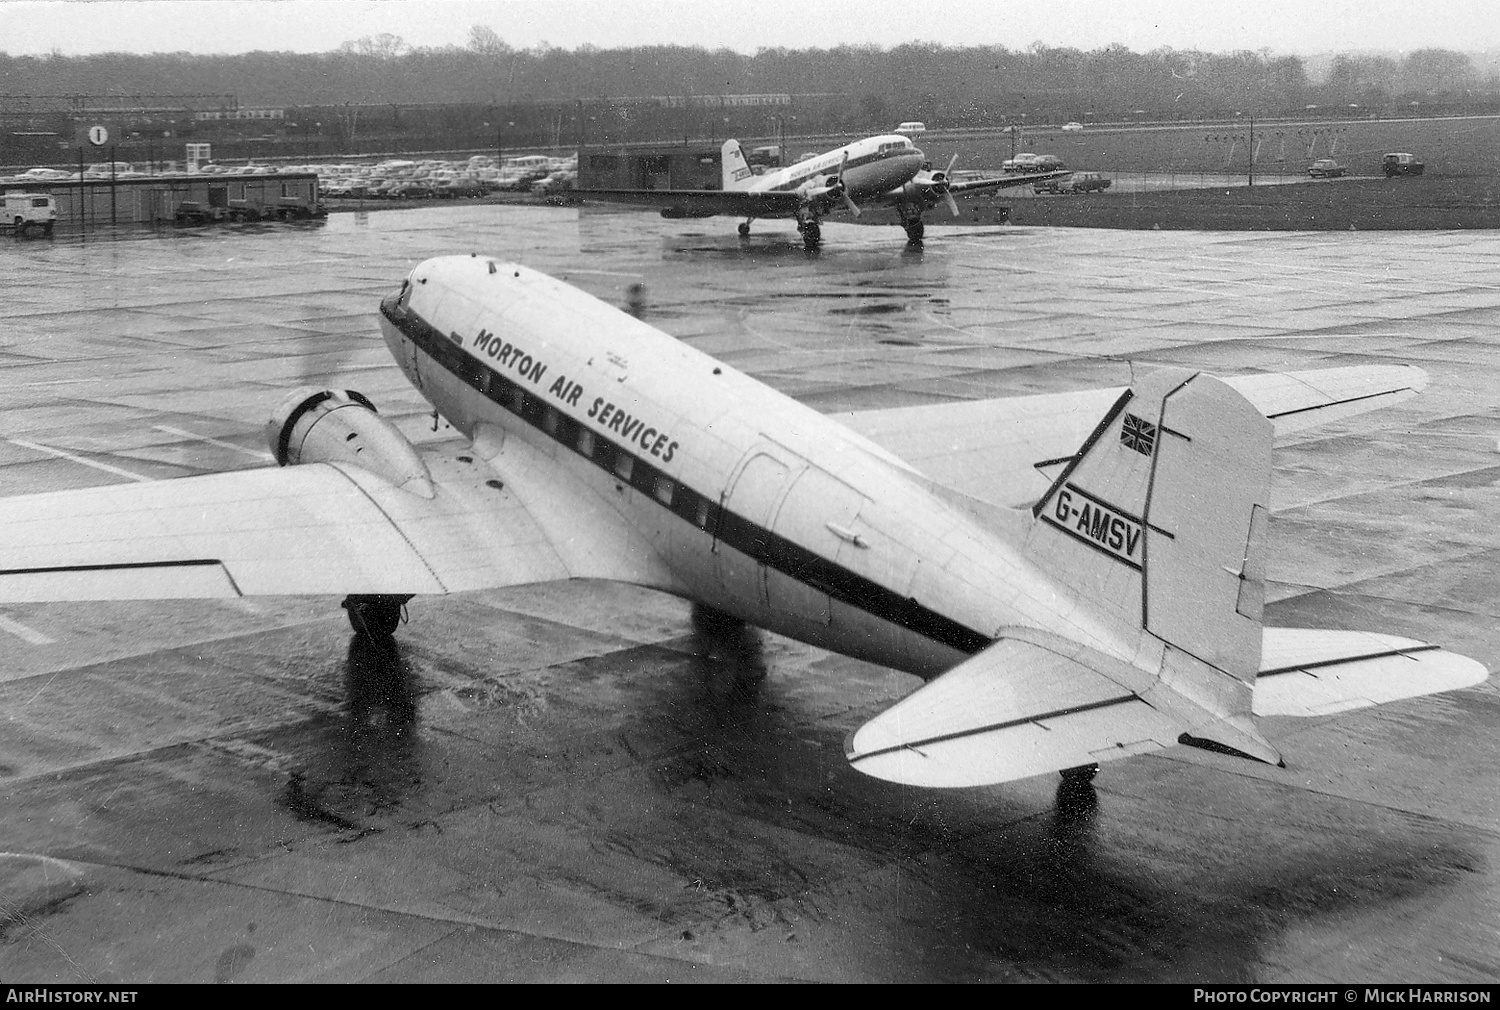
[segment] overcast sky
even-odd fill
[[[465,45],[471,25],[487,24],[511,45],[525,49],[543,42],[570,50],[586,43],[604,47],[668,43],[730,48],[750,54],[762,47],[829,47],[845,43],[888,46],[919,39],[951,45],[994,44],[1020,49],[1034,42],[1091,50],[1117,42],[1141,53],[1159,47],[1221,51],[1248,49],[1301,54],[1357,50],[1408,50],[1432,46],[1471,51],[1500,49],[1500,0],[1240,0],[1048,0],[1026,4],[1014,0],[620,0],[593,3],[570,0],[126,0],[6,0],[0,3],[0,50],[13,54],[182,51],[235,53],[256,50],[328,51],[357,36],[392,33],[414,46]]]

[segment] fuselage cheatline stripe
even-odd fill
[[[832,598],[966,654],[973,654],[992,644],[993,639],[893,591],[723,507],[715,500],[685,485],[646,460],[545,403],[534,394],[469,355],[411,311],[397,306],[395,295],[382,303],[382,314],[438,366],[545,435],[642,493],[644,497],[746,556]],[[659,481],[673,482],[669,503],[658,496]]]

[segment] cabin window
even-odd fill
[[[618,477],[625,481],[630,482],[633,471],[634,458],[627,453],[621,452],[617,454],[614,465],[614,471]]]
[[[550,436],[556,436],[560,425],[560,415],[555,409],[549,406],[545,408],[545,412],[543,416],[543,427],[546,433]]]
[[[655,482],[654,495],[663,505],[671,506],[675,489],[675,483],[672,479],[665,477],[658,477]]]
[[[520,414],[524,408],[525,392],[518,386],[512,384],[506,389],[505,396],[506,404],[515,413]]]
[[[700,498],[697,505],[696,514],[696,525],[701,529],[705,531],[709,530],[709,516],[710,502],[705,498]]]
[[[577,450],[581,455],[592,458],[594,452],[595,444],[595,438],[593,433],[589,430],[580,428],[577,441]]]

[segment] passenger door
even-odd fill
[[[761,611],[768,606],[764,564],[755,559],[764,556],[769,547],[769,528],[793,475],[793,464],[788,454],[776,447],[763,444],[750,450],[740,465],[721,501],[722,511],[716,532],[714,546],[719,580],[727,596],[736,603]]]

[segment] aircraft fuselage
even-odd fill
[[[910,144],[907,138],[897,135],[868,138],[757,178],[748,188],[751,192],[774,191],[795,191],[809,185],[817,185],[822,179],[838,175],[842,165],[845,188],[855,202],[897,190],[916,176],[924,162],[923,152]]]
[[[1015,627],[1051,630],[1119,657],[1124,641],[1037,569],[1020,546],[1029,516],[996,509],[982,521],[883,450],[837,423],[583,292],[536,272],[480,257],[444,257],[419,265],[400,293],[382,302],[382,333],[407,376],[454,427],[478,442],[501,430],[531,457],[547,461],[624,519],[656,556],[644,561],[655,585],[798,640],[928,677],[935,676]]]

